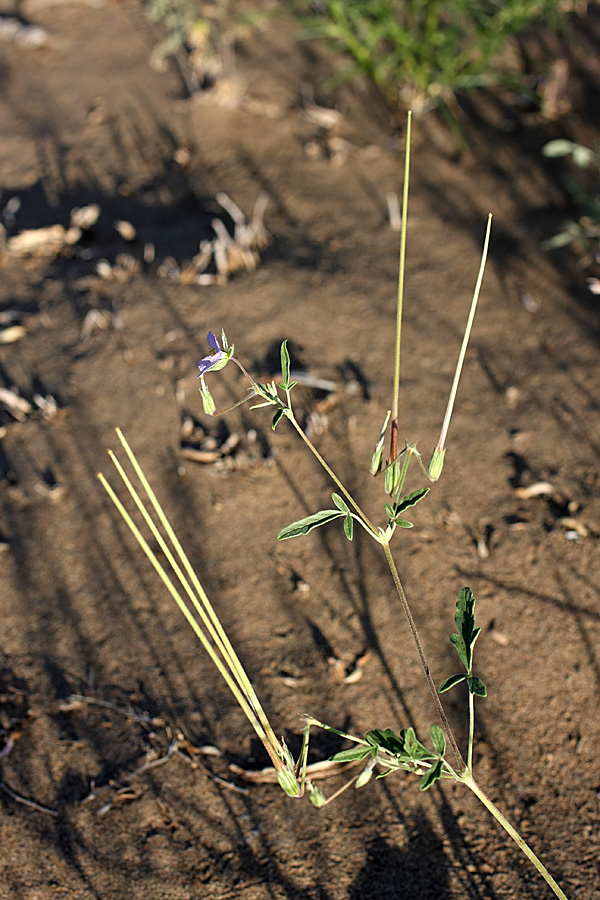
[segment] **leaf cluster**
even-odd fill
[[[544,22],[548,27],[567,28],[568,17],[558,12],[556,0],[504,0],[500,3],[493,0],[355,0],[351,3],[340,0],[323,0],[311,17],[304,17],[305,37],[322,37],[331,42],[335,49],[348,55],[353,61],[343,73],[345,80],[366,74],[394,104],[400,99],[411,104],[413,109],[434,107],[445,102],[448,92],[456,93],[503,81],[515,80],[504,63],[501,53],[508,41],[536,22]],[[295,8],[307,6],[295,2]]]
[[[375,729],[367,732],[364,743],[338,753],[331,760],[339,762],[363,761],[368,759],[375,760],[388,769],[377,777],[383,777],[400,768],[421,774],[420,790],[426,790],[437,780],[442,777],[446,744],[444,733],[440,726],[433,724],[430,730],[430,736],[434,749],[434,753],[418,740],[413,728],[402,729],[399,734],[390,729],[381,730]]]
[[[413,507],[429,493],[430,488],[426,487],[415,490],[410,494],[395,502],[393,505],[385,504],[385,511],[389,518],[391,524],[404,528],[412,528],[414,524],[401,517],[402,513],[409,508]]]

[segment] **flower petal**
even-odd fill
[[[207,340],[209,347],[213,351],[220,352],[221,349],[215,334],[210,330],[207,336]]]

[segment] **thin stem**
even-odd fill
[[[469,728],[468,747],[467,764],[468,770],[472,773],[473,748],[474,738],[474,720],[475,716],[474,709],[474,694],[469,690]]]
[[[560,900],[569,900],[543,864],[516,830],[475,781],[469,771],[462,776],[461,781],[467,785],[494,817],[532,863]]]
[[[438,450],[444,450],[447,434],[459,383],[478,301],[487,258],[491,227],[492,216],[489,214],[480,266],[467,323],[465,330],[445,415],[437,447]]]
[[[407,120],[405,158],[402,208],[399,269],[397,309],[396,318],[396,330],[392,416],[392,425],[390,455],[390,459],[394,460],[397,455],[397,441],[399,398],[400,361],[401,339],[404,287],[408,201],[409,176],[410,170],[410,151],[412,111],[409,110]]]
[[[371,522],[330,467],[304,432],[297,421],[291,409],[289,407],[283,411],[286,416],[306,444],[322,466],[367,526],[369,530],[376,539],[380,542],[380,532]]]
[[[440,699],[428,665],[419,635],[402,585],[395,564],[388,542],[382,542],[385,554],[400,601],[408,621],[409,626],[418,654],[435,706],[440,717],[447,740],[451,747],[457,762],[459,772],[464,772],[466,767]]]

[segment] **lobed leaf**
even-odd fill
[[[476,600],[470,588],[466,587],[460,591],[456,607],[455,622],[459,633],[449,638],[455,647],[468,673],[471,672],[473,648],[481,629],[475,626],[475,620],[474,609]]]
[[[395,504],[394,509],[394,514],[395,516],[409,508],[414,506],[428,494],[430,490],[429,486],[414,491]]]

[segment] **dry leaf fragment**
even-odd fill
[[[101,210],[99,204],[90,204],[83,207],[76,207],[71,210],[70,219],[70,225],[85,231],[90,229],[97,223]]]
[[[113,226],[123,239],[127,241],[131,241],[135,240],[137,232],[133,225],[129,221],[123,220],[116,220],[113,224]]]
[[[554,489],[553,485],[547,482],[537,482],[527,487],[515,489],[515,497],[519,499],[528,499],[540,496],[550,496],[554,493]]]
[[[26,329],[20,325],[14,325],[0,331],[0,344],[8,344],[16,342],[26,335]]]
[[[579,520],[571,517],[562,517],[557,520],[556,524],[560,527],[569,532],[574,532],[579,538],[587,538],[589,534],[589,530],[587,526]]]
[[[59,224],[42,228],[26,230],[12,237],[7,240],[7,248],[10,255],[21,258],[30,256],[39,257],[52,257],[58,255],[67,243],[67,232],[62,225]]]
[[[16,420],[24,421],[25,417],[32,412],[32,407],[30,403],[14,391],[9,389],[0,387],[0,403],[4,403]]]

